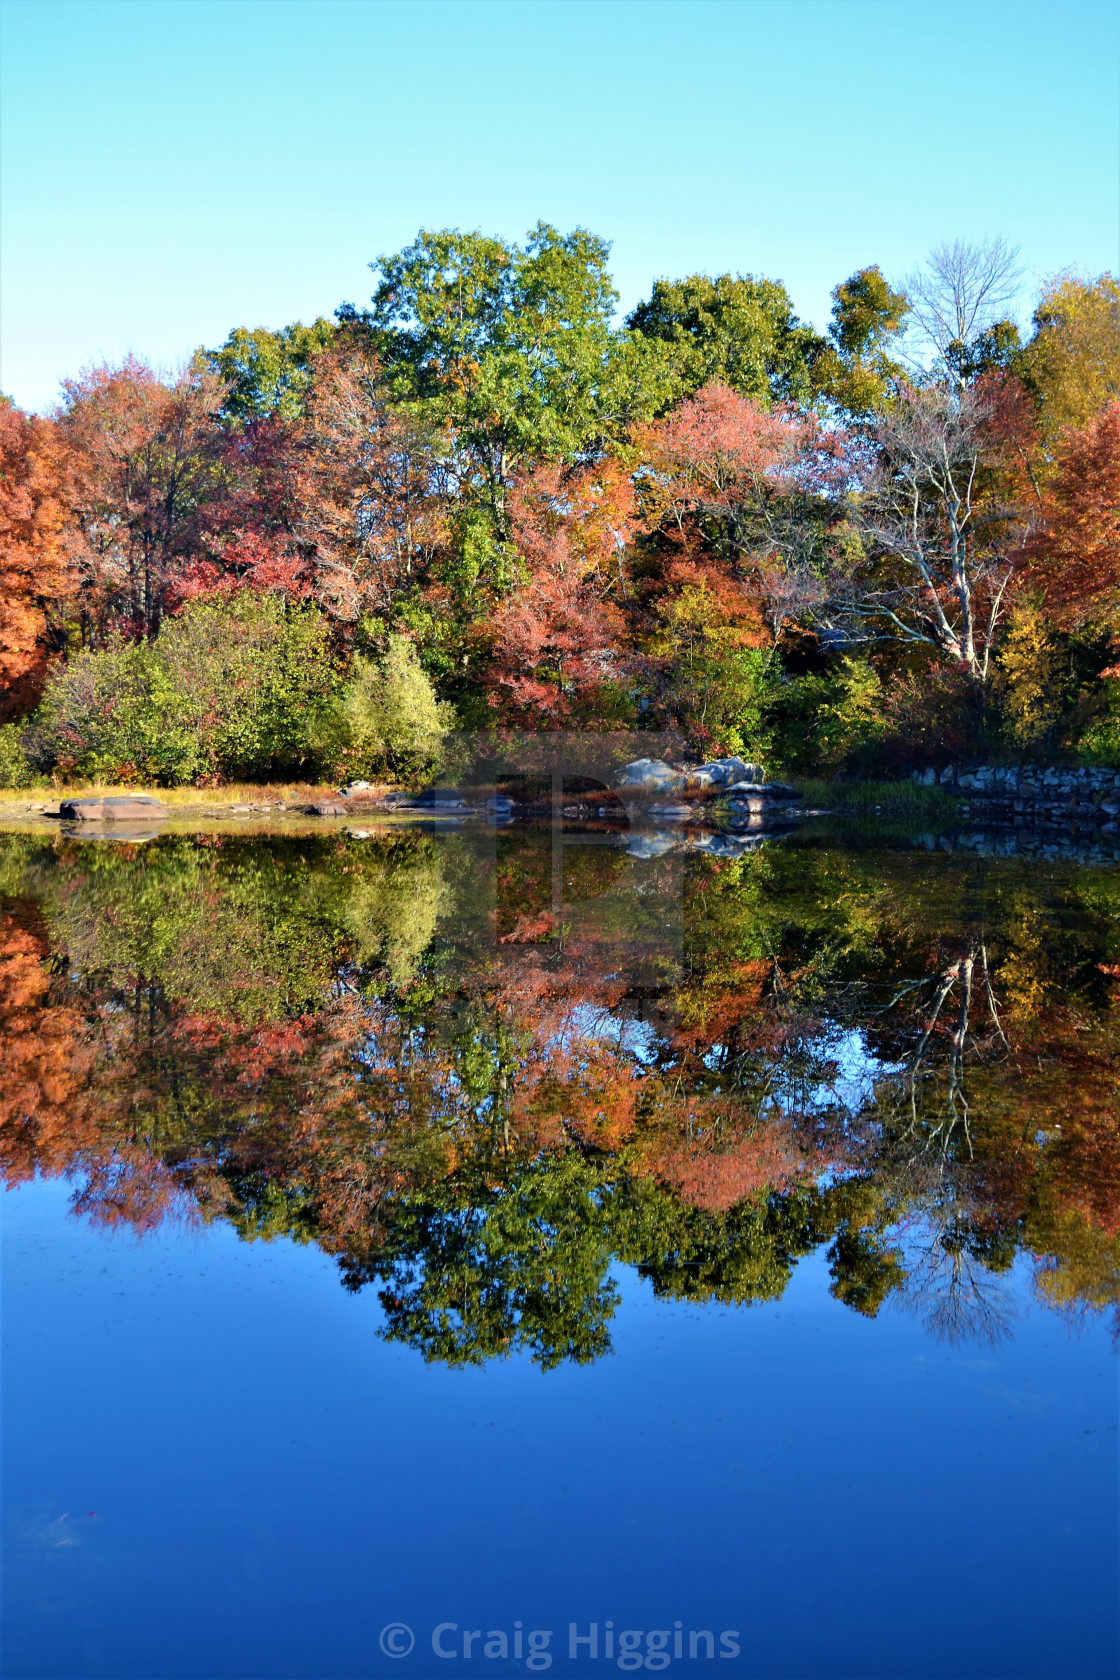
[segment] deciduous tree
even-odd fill
[[[64,635],[60,621],[75,587],[68,543],[67,477],[65,452],[56,428],[50,422],[25,414],[11,404],[0,402],[0,721],[13,712],[27,709],[42,681],[49,652],[58,650]]]
[[[216,419],[223,391],[219,378],[196,361],[165,382],[149,366],[130,356],[119,367],[97,366],[66,382],[56,422],[72,459],[72,508],[79,534],[76,555],[82,579],[81,612],[86,641],[98,639],[114,621],[131,634],[152,635],[158,629],[176,567],[196,551],[208,504],[219,495],[218,464],[221,441]]]

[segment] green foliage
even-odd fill
[[[169,785],[203,776],[237,779],[303,770],[314,766],[330,710],[334,677],[327,621],[316,607],[287,605],[279,598],[243,591],[232,597],[196,600],[165,622],[153,643],[117,643],[103,650],[84,651],[53,671],[28,735],[30,757],[42,769],[116,781],[142,780]]]
[[[1106,712],[1086,729],[1077,743],[1077,754],[1082,763],[1094,765],[1120,766],[1120,680],[1110,679],[1104,684]]]
[[[316,606],[287,604],[280,597],[243,590],[229,598],[199,599],[165,622],[154,646],[174,692],[179,716],[197,745],[197,771],[232,779],[305,772],[315,767],[330,716],[335,681],[328,621]]]
[[[0,725],[0,789],[22,789],[33,785],[37,779],[35,770],[24,745],[25,725],[13,723]]]
[[[315,354],[331,345],[337,331],[333,323],[320,316],[309,327],[298,321],[279,330],[235,328],[221,347],[203,353],[209,366],[227,385],[222,411],[224,418],[238,426],[268,418],[291,421],[302,417]]]
[[[693,393],[707,383],[720,382],[765,405],[778,401],[808,402],[813,392],[812,368],[824,344],[815,332],[798,320],[791,300],[782,282],[759,277],[724,275],[714,278],[698,274],[678,281],[657,280],[649,297],[627,316],[627,326],[645,338],[668,345],[673,376],[672,399]]]
[[[455,720],[454,707],[438,701],[411,641],[402,635],[389,636],[387,651],[381,659],[354,658],[338,707],[339,763],[343,771],[357,775],[380,771],[405,776],[415,776],[437,768],[443,743]]]
[[[765,759],[771,740],[766,723],[774,676],[773,654],[769,648],[740,647],[715,636],[683,644],[660,701],[667,717],[684,731],[696,750],[705,755],[715,750]]]
[[[816,769],[833,772],[868,764],[884,731],[881,681],[876,670],[865,660],[845,656],[830,673],[811,673],[787,679],[777,694],[773,710],[780,762],[789,769]]]
[[[29,755],[38,768],[96,779],[169,783],[191,779],[199,767],[198,741],[184,718],[181,697],[155,644],[117,641],[98,651],[85,650],[51,670],[42,701],[26,734]]]
[[[900,376],[903,368],[889,356],[888,347],[901,331],[909,306],[905,293],[892,290],[876,264],[857,272],[834,289],[830,340],[814,366],[814,378],[817,389],[854,415],[870,413],[883,403],[892,382]]]
[[[475,232],[423,231],[411,246],[374,264],[380,280],[369,313],[341,315],[368,325],[398,399],[427,404],[441,421],[454,426],[459,446],[467,450],[481,486],[495,505],[516,464],[528,454],[572,459],[593,439],[619,428],[632,413],[635,390],[641,387],[639,356],[621,340],[611,324],[617,296],[606,268],[609,245],[581,228],[564,236],[543,221],[532,230],[524,247]]]

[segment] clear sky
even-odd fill
[[[517,239],[536,219],[588,227],[613,241],[613,269],[625,308],[646,293],[653,277],[733,270],[783,278],[804,318],[826,324],[831,287],[859,266],[876,261],[897,280],[939,239],[1000,233],[1021,246],[1029,294],[1041,277],[1068,266],[1095,273],[1120,267],[1120,9],[1113,0],[411,0],[2,0],[0,387],[29,408],[50,405],[62,375],[129,350],[166,365],[239,325],[278,325],[369,298],[369,260],[405,245],[421,226],[476,227]]]

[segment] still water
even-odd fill
[[[251,1680],[657,1672],[764,1677],[1100,1677],[1118,1672],[1117,1306],[1120,1301],[1120,868],[1097,860],[1021,859],[808,829],[736,854],[690,851],[660,835],[399,826],[348,832],[164,835],[145,841],[27,833],[0,835],[0,1165],[3,1171],[4,1674],[57,1680]]]

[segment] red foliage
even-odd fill
[[[525,582],[494,617],[495,649],[490,676],[492,705],[503,706],[518,722],[525,716],[555,727],[577,719],[590,724],[610,721],[600,715],[604,691],[624,676],[625,618],[611,595],[621,572],[621,553],[633,527],[634,502],[631,484],[617,464],[609,461],[570,472],[548,462],[520,478],[510,497],[515,544],[527,570]]]
[[[1111,402],[1082,429],[1065,432],[1058,449],[1053,477],[1044,499],[1043,516],[1026,549],[1032,576],[1043,585],[1048,606],[1067,622],[1082,621],[1095,612],[1114,610],[1120,601],[1120,402]]]
[[[74,589],[74,577],[66,542],[67,498],[65,455],[57,431],[49,422],[27,415],[11,405],[0,405],[0,696],[0,714],[28,706],[43,675],[48,653],[48,623],[52,614]]]
[[[157,631],[175,573],[199,548],[209,505],[218,493],[217,463],[223,446],[216,419],[222,388],[215,376],[191,366],[167,384],[146,365],[131,356],[119,367],[99,366],[64,384],[65,397],[56,422],[70,454],[71,508],[77,530],[75,551],[82,573],[81,605],[87,631],[112,621],[140,636]]]

